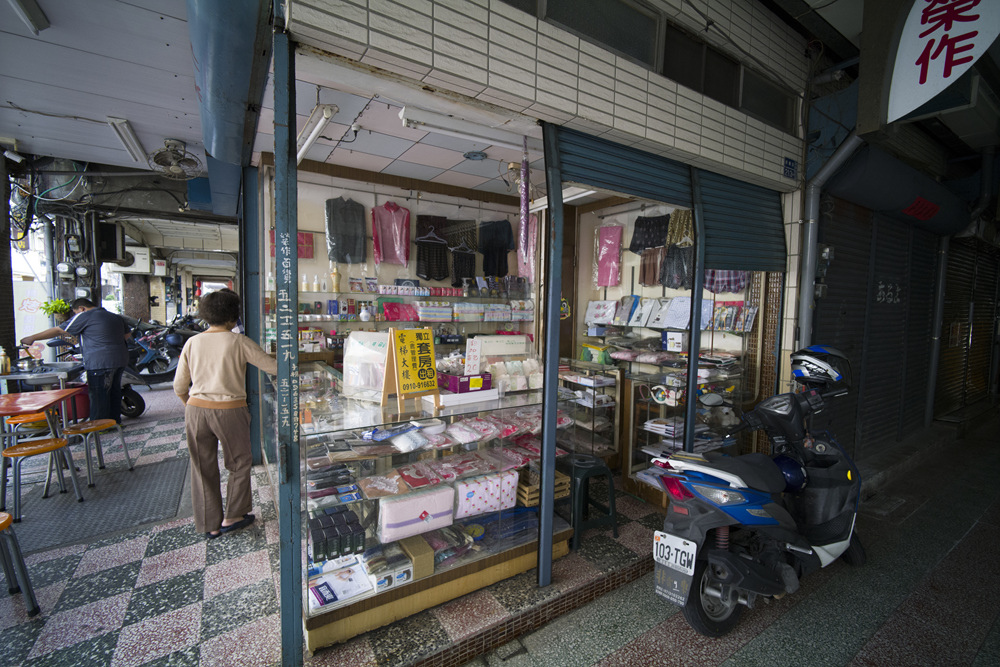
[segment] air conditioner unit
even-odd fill
[[[149,274],[152,272],[151,258],[149,248],[134,246],[129,246],[125,248],[125,256],[120,262],[108,264],[110,270],[122,273]]]

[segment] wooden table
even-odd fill
[[[59,405],[85,390],[85,386],[66,389],[0,394],[0,418],[25,414],[41,412],[45,414],[52,438],[58,438],[62,437],[59,415]],[[82,502],[82,498],[71,457],[67,456],[67,463],[77,497]],[[47,498],[53,460],[50,456],[43,497]],[[60,463],[56,461],[58,477],[61,485],[63,484]],[[4,431],[6,432],[6,421],[3,420]],[[5,468],[1,474],[7,475]]]

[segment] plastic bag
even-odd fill
[[[616,286],[620,284],[622,239],[624,229],[622,225],[616,224],[608,224],[598,228],[595,237],[594,281],[596,286]]]
[[[328,258],[331,262],[358,264],[365,262],[366,256],[366,240],[365,207],[356,201],[340,197],[327,200],[325,204],[325,221]]]
[[[372,211],[372,232],[374,261],[376,265],[384,264],[394,264],[404,266],[408,264],[410,244],[410,211],[391,201],[387,201],[383,205],[374,207]]]

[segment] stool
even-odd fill
[[[21,518],[20,497],[21,478],[20,471],[23,461],[30,456],[49,453],[54,454],[56,459],[56,470],[61,492],[65,492],[66,488],[62,472],[62,466],[58,459],[59,455],[63,457],[70,473],[76,495],[79,502],[83,501],[76,477],[72,459],[67,440],[62,438],[49,438],[49,439],[25,441],[6,448],[2,451],[4,473],[0,478],[0,498],[5,503],[7,482],[5,473],[8,460],[13,464],[14,498],[14,523],[19,522]],[[50,465],[46,477],[43,498],[48,496],[52,465]]]
[[[28,610],[28,617],[37,615],[40,610],[33,592],[30,580],[16,536],[12,527],[12,515],[0,511],[0,559],[8,585],[8,590],[11,595],[22,592]]]
[[[615,504],[615,491],[611,471],[600,458],[590,455],[574,454],[569,457],[568,465],[571,482],[571,522],[574,532],[572,542],[572,550],[578,549],[580,536],[584,530],[604,525],[612,525],[614,538],[618,538],[617,519]],[[608,481],[608,504],[604,505],[593,500],[589,495],[589,479],[596,476],[604,476]],[[589,511],[592,506],[600,512],[601,516],[588,519]]]
[[[117,429],[130,471],[134,469],[123,434],[122,426],[113,419],[100,419],[98,420],[89,420],[68,426],[63,429],[63,434],[70,437],[74,436],[82,438],[84,443],[87,468],[88,487],[94,487],[91,448],[91,438],[93,438],[99,469],[105,469],[102,446],[100,440],[100,432]]]

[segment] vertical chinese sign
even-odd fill
[[[438,381],[436,369],[433,331],[429,328],[415,329],[392,330],[392,341],[396,380],[397,400],[402,412],[402,402],[406,397],[430,394],[435,394],[435,405],[438,406]]]
[[[933,98],[958,79],[992,44],[1000,32],[1000,3],[995,0],[915,0],[905,21],[896,54],[889,94],[886,122],[890,123],[903,117]]]

